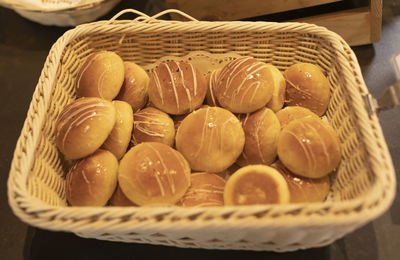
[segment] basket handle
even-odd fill
[[[146,15],[146,14],[134,9],[126,9],[119,12],[110,19],[109,22],[113,22],[121,16],[126,13],[133,13],[138,15],[139,16],[132,21],[150,22],[156,20],[160,17],[166,14],[175,13],[180,15],[186,18],[191,21],[198,21],[198,20],[191,16],[179,10],[175,9],[168,9],[151,16]]]

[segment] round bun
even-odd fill
[[[267,64],[250,57],[241,57],[230,62],[222,68],[218,78],[218,82],[214,90],[214,93],[220,105],[221,106],[235,113],[249,113],[265,106],[269,102],[272,97],[276,74],[274,72],[276,68],[273,65]]]
[[[209,74],[207,75],[206,79],[208,83],[208,86],[206,96],[206,104],[210,106],[220,106],[216,98],[214,93],[216,86],[218,82],[218,78],[220,71],[221,70],[214,70]]]
[[[321,178],[333,171],[339,164],[341,157],[340,144],[337,135],[331,126],[327,123],[318,118],[310,117],[297,119],[292,121],[282,130],[278,140],[278,155],[281,162],[291,171],[297,175],[310,178]]]
[[[174,123],[172,119],[169,115],[162,111],[152,107],[148,107],[134,114],[134,126],[133,130],[132,139],[134,145],[145,142],[158,142],[163,143],[170,146],[173,146],[175,138],[175,128]]]
[[[120,186],[123,192],[129,200],[138,205],[146,205],[157,204],[162,205],[164,204],[169,205],[177,203],[180,198],[184,195],[190,184],[190,169],[189,165],[183,156],[177,151],[165,144],[153,142],[146,142],[133,147],[125,155],[121,160],[119,169],[118,180]]]
[[[154,106],[167,113],[176,115],[188,113],[199,107],[203,103],[207,90],[207,83],[204,77],[192,64],[182,61],[168,61],[160,64],[151,74],[149,88],[149,99]]]
[[[185,194],[176,205],[186,207],[195,207],[218,206],[224,206],[223,193],[225,185],[225,180],[219,176],[215,174],[202,172],[191,174],[191,184],[189,188]]]
[[[120,56],[113,52],[109,51],[100,51],[95,53],[94,53],[88,57],[81,67],[77,75],[76,86],[76,92],[79,97],[99,97],[110,101],[117,96],[124,80],[124,68],[123,61]]]
[[[181,152],[189,162],[192,169],[198,171],[204,171],[212,173],[220,172],[226,169],[234,163],[241,153],[244,145],[244,132],[240,122],[232,113],[225,109],[217,107],[209,107],[199,109],[191,113],[181,122],[176,135],[176,144],[177,150]]]
[[[290,122],[296,119],[298,119],[306,117],[310,117],[319,118],[319,116],[310,110],[304,107],[296,106],[288,106],[276,112],[276,115],[280,123],[281,127],[282,128],[283,128]]]
[[[243,129],[245,133],[245,143],[243,151],[237,162],[241,167],[249,164],[263,164],[268,165],[275,161],[277,154],[277,143],[280,132],[280,124],[274,112],[268,108],[263,108],[247,115],[242,121]]]
[[[290,203],[317,202],[323,202],[326,198],[329,192],[330,188],[330,180],[329,176],[321,177],[323,178],[313,179],[302,177],[295,175],[291,172],[279,161],[278,161],[271,165],[271,166],[277,169],[282,175],[285,179],[288,185],[290,193]]]
[[[232,175],[226,182],[224,193],[224,201],[225,205],[244,205],[267,204],[279,204],[288,203],[290,199],[290,195],[288,186],[284,178],[276,169],[265,165],[250,165],[241,168]]]
[[[119,185],[117,183],[117,187],[114,192],[111,198],[110,199],[110,205],[113,206],[125,207],[134,206],[138,206],[128,199],[122,191]]]
[[[112,101],[115,107],[116,111],[116,121],[113,129],[108,137],[104,143],[102,147],[107,150],[111,151],[118,159],[122,158],[122,157],[126,152],[131,139],[133,124],[133,114],[132,107],[127,103],[123,101]]]
[[[113,104],[109,101],[93,97],[76,99],[64,108],[59,117],[56,123],[56,142],[57,146],[67,159],[77,159],[82,158],[96,151],[104,143],[114,126],[116,119],[116,110]]]
[[[266,107],[271,109],[271,110],[275,112],[279,111],[283,107],[285,102],[286,82],[284,77],[281,71],[274,66],[269,64],[270,72],[273,76],[270,78],[272,79],[273,91],[272,96],[270,100],[266,105]]]
[[[321,116],[326,112],[330,98],[330,85],[328,80],[318,66],[308,63],[298,63],[291,66],[283,73],[286,80],[286,104],[289,106],[300,106],[308,108],[319,116]]]
[[[117,185],[117,181],[118,161],[112,153],[108,151],[99,149],[91,155],[79,161],[71,168],[66,177],[66,196],[68,201],[71,206],[105,206],[112,195]]]
[[[130,104],[134,112],[135,112],[144,107],[148,100],[148,87],[150,79],[147,73],[143,69],[143,68],[133,62],[124,62],[124,71],[125,71],[123,84],[118,95],[115,99],[124,101]]]

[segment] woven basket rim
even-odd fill
[[[169,25],[168,30],[178,31],[190,24],[190,30],[197,31],[201,28],[208,31],[215,31],[226,30],[227,26],[235,25],[238,31],[244,28],[255,30],[287,32],[291,31],[315,34],[328,40],[336,49],[338,53],[348,53],[352,62],[356,65],[353,71],[363,88],[364,94],[368,93],[355,57],[350,48],[341,37],[325,28],[311,24],[287,22],[283,23],[271,22],[205,22],[191,21],[187,22],[154,20],[145,18],[146,22],[140,21],[121,20],[115,21],[101,21],[80,25],[66,32],[52,47],[47,58],[35,92],[36,95],[39,89],[43,87],[44,81],[50,82],[50,85],[54,87],[53,83],[59,63],[54,63],[59,61],[62,54],[62,50],[72,40],[89,33],[108,33],[117,32],[122,34],[134,31],[135,27],[143,27],[152,32],[165,31],[165,28],[158,27],[158,25]],[[235,211],[239,215],[249,211],[256,212],[268,210],[285,210],[289,212],[301,207],[307,207],[316,214],[311,214],[314,222],[304,219],[295,222],[296,215],[288,213],[282,218],[277,217],[273,225],[287,226],[287,218],[292,221],[290,225],[333,225],[355,223],[364,223],[382,214],[392,203],[395,193],[395,180],[394,169],[386,145],[383,146],[382,154],[386,155],[387,170],[379,176],[371,192],[364,197],[346,201],[305,204],[272,205],[213,208],[174,208],[175,214],[189,215],[197,213],[217,210],[226,212]],[[62,223],[66,221],[86,221],[94,216],[103,221],[116,221],[122,217],[141,213],[156,217],[166,211],[170,211],[171,207],[165,208],[161,207],[155,208],[140,207],[136,208],[121,208],[117,207],[93,208],[61,207],[51,206],[28,194],[26,184],[28,169],[19,169],[19,161],[24,159],[33,160],[29,150],[22,154],[16,150],[23,141],[33,142],[33,148],[29,149],[33,152],[36,140],[32,136],[39,133],[29,133],[28,116],[22,132],[28,134],[24,141],[21,135],[18,141],[11,166],[8,184],[8,192],[9,204],[16,215],[30,224],[48,229],[63,230]],[[377,201],[375,197],[375,192],[379,193],[382,197],[380,201],[369,208],[361,208],[357,211],[345,211],[350,207],[356,208],[367,200]],[[334,206],[338,207],[339,213],[335,218],[328,218],[323,213],[323,207]],[[247,225],[272,225],[261,218]],[[82,214],[82,219],[71,219],[67,217],[78,210]],[[379,127],[376,134],[381,138],[377,141],[383,140],[383,135]],[[33,106],[38,104],[31,103],[28,114],[33,114]],[[371,121],[378,122],[376,115],[371,115]],[[246,217],[235,220],[241,223],[245,223]],[[196,221],[211,222],[206,219],[198,218]],[[50,96],[44,96],[45,103],[49,101]],[[191,226],[184,223],[177,223],[177,225]],[[40,222],[45,219],[46,223]],[[322,209],[322,213],[317,212]],[[130,220],[134,220],[133,215]]]

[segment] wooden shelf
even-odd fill
[[[307,8],[314,6],[323,6],[330,3],[339,2],[344,2],[337,0],[287,0],[283,1],[263,0],[250,0],[246,1],[240,0],[220,0],[222,1],[208,0],[197,1],[189,0],[166,0],[167,8],[173,8],[181,10],[200,20],[223,20],[227,21],[244,19],[252,17],[274,14],[276,18],[280,13]],[[327,28],[339,34],[352,46],[369,44],[380,40],[382,17],[382,0],[367,0],[365,6],[328,12],[325,10],[331,6],[327,6],[321,14],[314,14],[310,16],[294,19],[289,19],[286,21],[295,21],[313,23]],[[182,20],[182,17],[172,15],[171,19]]]

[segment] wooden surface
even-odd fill
[[[167,9],[168,8],[178,9],[187,13],[199,20],[235,20],[269,14],[298,9],[335,2],[342,1],[340,0],[264,0],[203,0],[199,1],[191,0],[166,0]],[[176,20],[182,20],[182,17],[178,15],[172,15],[172,18]]]

